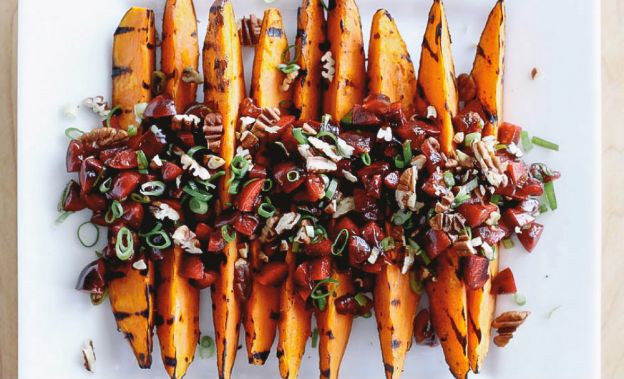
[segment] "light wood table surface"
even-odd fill
[[[608,379],[624,378],[624,317],[624,253],[619,243],[619,236],[624,235],[624,176],[621,171],[624,166],[624,131],[622,109],[624,102],[624,17],[624,0],[602,0],[603,8],[602,26],[603,110],[603,261],[602,324],[603,378]],[[16,56],[16,22],[17,0],[0,0],[0,121],[0,210],[0,307],[0,379],[17,379],[17,327],[16,202],[16,119],[15,115],[16,99],[15,66]]]

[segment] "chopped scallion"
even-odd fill
[[[338,234],[332,244],[331,248],[331,252],[332,254],[337,256],[342,254],[349,240],[349,236],[350,234],[348,230],[346,229],[342,229]]]
[[[554,211],[555,210],[557,209],[557,201],[554,186],[554,181],[544,182],[544,190],[549,203],[550,209]]]
[[[522,146],[525,152],[528,152],[533,149],[533,145],[529,136],[528,132],[523,130],[521,133],[521,140]]]
[[[535,145],[548,149],[556,151],[559,151],[559,145],[555,143],[546,140],[535,136],[533,136],[531,140],[531,142]]]
[[[88,221],[83,223],[78,227],[77,232],[77,236],[80,242],[83,246],[88,248],[92,247],[96,245],[99,239],[99,228],[94,224],[90,221]],[[92,242],[86,242],[81,233],[83,228],[86,225],[91,225],[95,231],[95,236]]]

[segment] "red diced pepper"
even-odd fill
[[[80,186],[76,182],[72,180],[68,186],[67,191],[67,195],[64,199],[62,206],[63,206],[63,210],[70,212],[80,211],[86,207],[86,204],[80,196]]]
[[[366,224],[362,229],[361,234],[364,239],[369,245],[378,247],[383,239],[385,238],[385,234],[382,228],[376,223],[371,221]]]
[[[207,246],[207,251],[213,253],[217,253],[223,251],[226,245],[226,243],[221,232],[219,231],[213,231],[210,235]]]
[[[484,223],[489,217],[491,213],[497,210],[496,206],[492,204],[464,203],[458,207],[459,213],[465,217],[467,222],[468,226],[472,228],[476,227]]]
[[[180,276],[190,279],[200,280],[204,278],[204,264],[199,255],[184,254],[180,272]]]
[[[243,214],[234,222],[233,227],[237,232],[245,236],[249,237],[253,235],[255,230],[259,224],[258,218],[253,215],[249,214]]]
[[[191,280],[191,282],[196,288],[200,289],[204,289],[209,287],[217,280],[218,276],[218,274],[214,271],[204,271],[204,275],[202,279]]]
[[[261,284],[266,286],[275,287],[281,285],[285,279],[288,274],[288,265],[283,262],[276,262],[278,261],[268,263],[262,267],[261,271],[257,275],[256,273],[255,279]]]
[[[522,128],[511,123],[503,122],[498,129],[498,138],[500,143],[507,145],[511,143],[517,144],[519,143],[522,131]]]
[[[332,267],[331,262],[331,258],[328,256],[324,256],[310,261],[311,265],[311,279],[315,281],[319,281],[328,278],[331,274],[331,269]]]
[[[525,184],[521,187],[516,189],[515,193],[513,195],[514,199],[522,200],[526,199],[531,196],[541,196],[543,193],[543,188],[542,183],[538,180],[533,178],[529,178]]]
[[[136,230],[140,229],[144,216],[144,209],[143,205],[135,202],[126,202],[122,204],[123,212],[122,219],[126,221],[128,226]]]
[[[76,172],[80,171],[80,169],[83,159],[83,147],[77,140],[73,140],[69,143],[66,155],[66,166],[67,172]]]
[[[124,199],[128,196],[135,191],[139,184],[141,178],[140,174],[134,171],[127,171],[119,173],[113,180],[111,190],[108,191],[108,196],[112,199],[116,200],[120,200]]]
[[[126,169],[136,168],[138,165],[137,156],[135,151],[130,149],[125,149],[120,151],[119,151],[111,158],[104,161],[107,166],[112,168],[121,170]],[[99,156],[102,157],[102,154]]]
[[[483,256],[477,255],[470,255],[462,258],[463,270],[463,280],[468,289],[476,290],[482,288],[486,282],[489,276],[488,274],[489,260]]]
[[[315,243],[306,244],[303,250],[304,254],[314,257],[325,256],[331,255],[332,241],[325,239]]]
[[[330,237],[334,240],[342,230],[345,229],[349,232],[349,235],[359,235],[359,230],[358,226],[354,223],[352,219],[347,216],[343,216],[337,220],[334,227],[329,229]]]
[[[524,211],[520,209],[514,208],[509,208],[504,212],[503,217],[507,226],[514,228],[518,227],[522,227],[531,223],[535,220],[535,217],[531,214]]]
[[[528,168],[523,161],[513,162],[515,161],[508,161],[507,172],[513,184],[517,187],[521,187],[527,182],[529,173]]]
[[[297,167],[295,163],[291,162],[282,162],[275,166],[273,174],[276,181],[279,186],[283,189],[285,193],[291,193],[301,185],[305,180],[305,176],[303,171],[301,168]],[[288,172],[295,172],[298,174],[298,178],[291,182],[288,178]],[[296,174],[290,174],[294,176]]]
[[[482,240],[491,246],[495,246],[497,244],[503,239],[504,239],[507,234],[505,230],[500,226],[483,226],[473,229],[473,236],[477,237],[481,237]]]
[[[519,240],[523,246],[528,252],[532,252],[539,240],[542,234],[544,227],[543,225],[536,223],[532,223],[529,227],[522,229],[521,233],[517,234]]]
[[[99,193],[86,193],[81,195],[81,200],[83,201],[87,208],[93,211],[102,211],[106,209],[106,201],[105,196]]]
[[[510,268],[506,268],[497,274],[492,281],[491,293],[495,295],[504,294],[512,294],[517,292],[517,290],[513,273]]]
[[[383,94],[369,94],[363,101],[363,108],[373,112],[378,115],[383,114],[390,105],[390,98]]]
[[[173,181],[181,175],[183,174],[183,170],[177,165],[171,162],[164,162],[162,167],[161,169],[162,177],[164,181]]]
[[[257,179],[249,183],[243,188],[234,201],[234,206],[242,212],[252,212],[259,203],[260,201],[260,194],[264,185],[265,180],[261,179]]]
[[[426,232],[424,246],[426,252],[429,258],[433,260],[434,259],[451,245],[451,240],[445,232],[441,230],[430,229]]]
[[[202,242],[208,242],[210,235],[213,231],[213,229],[208,225],[204,223],[201,222],[196,225],[195,232],[197,239]]]
[[[361,237],[353,235],[355,236],[350,236],[348,244],[349,262],[353,265],[358,265],[366,261],[371,254],[371,248],[365,240]]]
[[[307,176],[305,183],[306,191],[308,195],[308,201],[314,202],[322,199],[325,195],[325,184],[322,178],[318,175],[313,174]]]
[[[356,210],[367,220],[371,220],[376,221],[381,217],[381,213],[378,205],[375,199],[367,195],[365,191],[356,187],[353,194],[354,196],[354,205]]]

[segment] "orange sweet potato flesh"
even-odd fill
[[[260,365],[264,364],[269,355],[275,338],[277,327],[277,321],[279,317],[279,310],[280,288],[267,286],[260,284],[254,277],[250,296],[244,307],[243,322],[246,338],[246,344],[249,362],[256,365]],[[250,252],[252,272],[255,274],[261,265],[260,256],[262,249],[261,243],[257,240],[253,240],[250,247]]]
[[[499,122],[502,121],[503,101],[503,85],[504,63],[505,35],[505,9],[503,0],[499,0],[491,12],[489,16],[477,47],[477,51],[473,65],[472,74],[474,80],[477,87],[477,98],[482,105],[486,118],[486,122],[484,132],[485,135],[496,135]]]
[[[194,6],[192,0],[167,0],[164,10],[161,52],[161,69],[168,79],[164,90],[174,99],[178,113],[184,112],[188,107],[194,103],[196,98],[197,84],[184,82],[182,78],[185,69],[198,70],[199,58],[199,52],[197,32],[197,21]]]
[[[420,112],[424,113],[428,105],[434,106],[436,110],[441,129],[440,142],[442,151],[449,156],[454,156],[453,143],[453,128],[452,119],[458,111],[458,99],[454,65],[451,50],[451,40],[446,15],[441,0],[435,0],[430,11],[423,41],[418,77],[418,95],[419,99],[418,106]]]
[[[296,63],[301,67],[300,74],[294,83],[293,106],[300,112],[300,118],[304,120],[316,120],[320,118],[321,106],[321,87],[322,79],[321,75],[322,65],[321,59],[326,41],[325,29],[326,25],[322,0],[303,0],[298,12],[298,31],[296,41],[296,50],[299,55]]]
[[[496,135],[498,124],[502,122],[503,112],[502,85],[504,54],[505,16],[504,1],[498,1],[489,16],[480,41],[473,67],[472,74],[478,89],[477,96],[490,120],[486,121],[485,134]],[[496,276],[499,268],[499,261],[495,259],[489,263],[489,278],[482,289],[476,290],[467,290],[468,312],[469,321],[468,326],[468,353],[471,369],[477,374],[482,366],[489,349],[491,330],[491,324],[493,320],[496,302],[496,296],[490,293],[492,279]]]
[[[289,274],[282,288],[280,298],[280,317],[278,323],[279,334],[277,352],[281,377],[285,379],[297,379],[300,365],[305,349],[306,343],[311,334],[311,311],[297,292],[292,278],[296,268],[296,258],[295,253],[288,251],[285,258],[289,268]]]
[[[288,51],[288,43],[286,33],[283,26],[282,17],[280,11],[275,8],[270,8],[265,11],[259,41],[255,48],[255,52],[252,76],[251,95],[258,106],[265,107],[279,107],[283,102],[292,100],[292,92],[294,86],[290,85],[288,90],[284,91],[281,87],[286,76],[278,67],[281,63],[286,63],[282,57],[283,53]],[[289,59],[288,53],[286,53],[284,58]]]
[[[459,257],[453,250],[448,250],[436,258],[434,271],[437,279],[428,281],[426,288],[429,299],[432,324],[442,346],[446,361],[453,375],[458,379],[465,379],[469,370],[469,363],[467,355],[467,304],[465,287],[460,276]]]
[[[371,29],[368,60],[369,93],[379,93],[387,95],[392,102],[400,101],[404,112],[408,115],[414,114],[416,109],[417,83],[414,66],[406,45],[390,13],[384,9],[380,9],[374,15]]]
[[[108,284],[109,298],[119,331],[123,333],[130,344],[140,367],[147,368],[151,367],[152,338],[154,322],[154,297],[152,288],[154,284],[154,268],[151,261],[146,260],[148,270],[141,271],[134,269],[131,263],[125,262],[108,266],[106,274],[110,277]]]
[[[238,119],[239,105],[245,97],[245,89],[240,41],[231,2],[227,0],[216,0],[210,8],[209,23],[203,49],[204,96],[206,104],[222,115],[224,129],[221,144],[221,155],[226,162],[225,167],[226,175],[218,184],[219,197],[221,206],[231,200],[225,184],[231,175],[230,166],[235,150],[235,132]],[[212,289],[213,312],[217,357],[218,375],[220,379],[230,379],[239,341],[240,305],[234,293],[234,265],[238,255],[236,240],[227,244],[224,250],[225,259],[220,268],[220,274]]]
[[[328,86],[324,93],[324,112],[332,116],[333,120],[340,120],[352,109],[355,104],[361,104],[366,93],[366,83],[365,56],[364,52],[361,20],[358,8],[354,0],[328,0],[327,36],[332,56],[335,61],[335,74],[332,81],[323,80]]]
[[[184,252],[181,248],[176,247],[164,253],[164,258],[157,263],[158,269],[158,281],[156,293],[156,310],[158,317],[157,333],[160,345],[163,362],[166,370],[172,379],[178,379],[182,378],[193,360],[199,339],[199,290],[190,283],[188,279],[180,275]]]
[[[328,288],[329,292],[334,294],[327,298],[326,310],[316,312],[317,325],[319,334],[319,344],[318,344],[320,364],[320,379],[337,379],[339,376],[339,369],[349,338],[352,326],[353,316],[349,315],[343,315],[338,313],[335,305],[335,299],[344,295],[353,293],[353,288],[351,282],[351,278],[349,273],[336,271],[332,276],[339,284],[328,283]]]
[[[151,76],[155,68],[155,33],[154,14],[152,10],[133,6],[124,16],[115,32],[113,45],[112,94],[112,105],[120,107],[118,122],[120,128],[126,129],[131,125],[136,125],[134,110],[135,104],[149,101],[151,97]]]

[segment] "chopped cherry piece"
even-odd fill
[[[375,199],[381,199],[382,175],[378,174],[367,179],[364,183],[365,190],[367,195]]]
[[[473,229],[473,236],[477,237],[481,237],[482,240],[491,246],[495,246],[497,244],[503,239],[504,239],[507,234],[503,228],[495,226],[484,226],[486,225]]]
[[[364,300],[364,304],[360,305],[360,304],[356,299],[354,295],[347,294],[342,296],[335,299],[335,304],[337,312],[341,314],[348,314],[356,316],[365,314],[369,312],[373,308],[373,303],[367,296],[363,295],[360,299],[360,301]]]
[[[252,288],[250,268],[248,262],[243,259],[239,259],[235,262],[234,269],[234,292],[236,296],[239,300],[244,301],[248,300],[251,293],[251,286]]]
[[[510,197],[515,195],[516,189],[512,182],[512,181],[509,180],[506,186],[502,186],[496,187],[494,193],[498,195],[505,196],[510,196]]]
[[[508,145],[512,143],[517,144],[519,143],[522,131],[522,128],[511,123],[503,122],[498,129],[498,138],[500,143]]]
[[[426,232],[424,246],[426,251],[429,258],[433,260],[434,259],[451,245],[451,241],[447,234],[441,230],[437,230],[431,229]]]
[[[380,120],[374,112],[367,109],[360,105],[356,104],[353,108],[351,112],[350,111],[351,124],[358,126],[370,126],[379,124]]]
[[[313,174],[307,176],[305,183],[306,191],[308,195],[308,201],[313,202],[317,201],[321,199],[325,196],[325,184],[322,178],[318,175]]]
[[[399,180],[399,173],[396,171],[392,171],[385,176],[383,180],[384,186],[388,188],[393,190],[397,188]]]
[[[204,223],[201,222],[196,225],[195,229],[195,233],[198,240],[202,242],[208,242],[210,235],[213,231],[213,229],[208,225]]]
[[[183,174],[183,169],[181,168],[177,165],[171,162],[164,162],[161,168],[161,172],[162,178],[165,181],[173,181],[181,175]]]
[[[324,256],[310,261],[311,273],[311,279],[315,281],[319,281],[328,278],[331,274],[331,267],[332,269],[331,258],[328,256]]]
[[[177,114],[175,104],[172,98],[168,95],[163,94],[155,97],[149,102],[143,114],[143,118],[153,118],[172,117]]]
[[[330,229],[330,238],[335,239],[342,230],[345,229],[349,232],[349,235],[359,235],[359,230],[358,226],[354,223],[352,219],[347,216],[343,216],[337,220],[334,227]]]
[[[529,227],[522,229],[521,233],[517,234],[519,240],[523,246],[528,252],[532,252],[539,240],[543,231],[544,227],[543,225],[536,223],[532,223]]]
[[[87,193],[85,194],[81,194],[81,200],[83,201],[87,208],[93,211],[102,211],[106,209],[106,201],[105,196],[99,193]]]
[[[390,99],[388,96],[381,94],[369,94],[363,101],[363,108],[364,108],[377,114],[381,114],[385,112],[385,111],[390,105]]]
[[[73,140],[69,143],[66,155],[66,166],[67,172],[76,172],[80,171],[81,166],[83,158],[83,149],[81,144],[77,140]]]
[[[124,199],[128,196],[135,191],[139,184],[141,177],[139,173],[132,171],[127,171],[119,173],[113,180],[111,190],[108,191],[108,196],[112,199],[116,200],[120,200]]]
[[[376,223],[371,221],[366,224],[362,229],[361,233],[362,237],[370,246],[379,247],[381,242],[385,238],[385,234],[382,228]]]
[[[291,193],[301,185],[305,180],[304,171],[300,168],[296,166],[294,162],[282,162],[275,166],[273,175],[278,185],[283,189],[285,193]],[[291,174],[291,179],[294,179],[296,175],[299,177],[295,180],[291,182],[288,178],[288,172],[295,172],[298,174]]]
[[[245,116],[254,118],[258,118],[262,113],[262,109],[254,104],[253,99],[248,97],[244,99],[240,106],[240,112],[242,116]]]
[[[195,142],[194,137],[192,132],[182,131],[176,133],[176,135],[183,144],[188,148],[195,146]]]
[[[297,140],[294,136],[292,127],[283,127],[277,133],[273,134],[269,134],[268,137],[269,138],[279,137],[280,140],[283,144],[287,151],[291,154],[297,154],[298,150],[298,146],[299,144]]]
[[[497,274],[492,281],[491,293],[495,295],[504,294],[512,294],[517,292],[517,290],[513,273],[510,268],[506,268]]]
[[[354,148],[354,155],[360,155],[363,153],[369,153],[371,150],[371,146],[372,140],[371,135],[353,132],[344,132],[340,134],[340,138],[344,140],[347,144]]]
[[[184,254],[180,272],[181,276],[189,279],[202,280],[204,277],[204,264],[199,255]]]
[[[475,133],[481,133],[484,125],[484,120],[479,114],[479,113],[469,109],[470,108],[463,108],[453,119],[453,124],[456,132],[462,132],[466,134]]]
[[[104,169],[103,165],[97,158],[93,157],[88,157],[82,161],[80,169],[79,178],[81,189],[81,193],[87,193],[91,190],[97,179]]]
[[[414,335],[416,343],[420,345],[434,346],[436,343],[435,333],[432,326],[429,311],[425,308],[418,312],[415,318],[414,323]]]
[[[463,270],[463,280],[467,288],[474,290],[482,288],[486,282],[489,276],[488,274],[489,260],[483,256],[477,255],[470,255],[462,258]]]
[[[527,182],[521,188],[517,188],[513,195],[514,199],[522,200],[526,199],[531,196],[541,196],[543,193],[543,188],[542,184],[539,180],[532,178],[528,178]]]
[[[306,301],[310,295],[313,287],[313,282],[311,278],[311,269],[309,261],[304,261],[298,266],[295,271],[293,276],[293,280],[296,286],[298,293],[302,300]]]
[[[105,278],[106,272],[104,260],[101,258],[90,263],[82,269],[75,288],[78,290],[87,292],[96,295],[102,295],[106,287],[106,283]]]
[[[367,220],[371,220],[376,221],[381,217],[381,213],[378,205],[374,199],[367,195],[365,191],[358,188],[354,190],[354,205],[356,210]]]
[[[428,195],[432,197],[436,197],[436,192],[438,192],[440,188],[446,188],[443,177],[443,173],[436,171],[431,174],[425,181],[422,187],[423,191]]]
[[[353,235],[354,236],[350,236],[348,244],[349,262],[353,265],[358,265],[366,261],[371,254],[371,248],[367,242],[361,237]]]
[[[281,285],[285,279],[288,274],[288,265],[283,262],[276,262],[278,261],[268,263],[262,267],[261,271],[257,275],[256,273],[255,279],[261,284],[265,286],[276,287]]]
[[[422,153],[424,154],[427,159],[426,164],[427,170],[428,168],[429,173],[433,173],[436,169],[438,167],[442,166],[444,162],[443,161],[442,156],[438,150],[433,146],[429,140],[426,140],[421,146]]]
[[[507,168],[507,172],[511,180],[516,187],[521,187],[527,182],[529,173],[528,168],[523,161],[513,162],[515,161],[509,161]]]
[[[332,243],[329,239],[324,239],[318,242],[305,245],[303,251],[306,255],[314,257],[326,256],[331,255],[331,251]]]
[[[135,145],[137,150],[142,150],[148,159],[151,159],[155,156],[162,152],[166,147],[166,139],[156,135],[150,129],[150,131],[142,134]]]
[[[135,202],[126,202],[122,204],[123,212],[122,219],[126,221],[128,226],[136,230],[140,229],[143,221],[144,215],[144,209],[143,205]]]
[[[260,201],[260,195],[265,182],[266,181],[262,179],[258,179],[252,181],[245,186],[241,191],[239,195],[235,198],[234,203],[235,207],[242,212],[253,212]]]
[[[522,227],[531,223],[536,219],[532,214],[526,212],[521,209],[513,208],[509,208],[504,212],[503,217],[507,226],[512,227],[510,228]]]
[[[381,115],[383,119],[389,123],[394,127],[399,127],[404,125],[408,122],[402,109],[402,104],[399,100],[398,102],[393,103],[383,111],[382,115]]]
[[[217,253],[223,251],[226,245],[226,242],[223,237],[221,232],[217,230],[218,231],[215,231],[211,232],[208,242],[207,247],[207,251],[213,253]]]
[[[202,279],[191,280],[191,282],[196,288],[200,289],[204,289],[210,287],[217,280],[218,276],[218,274],[214,271],[204,271],[204,275]]]
[[[79,211],[85,208],[86,206],[85,202],[81,199],[80,194],[80,188],[79,184],[72,180],[68,186],[67,191],[67,195],[64,199],[62,206],[64,211],[72,212]]]
[[[259,224],[258,218],[253,215],[249,214],[243,214],[234,222],[233,227],[237,232],[243,235],[248,237],[252,236],[255,230]]]
[[[265,166],[258,164],[254,164],[249,173],[249,178],[259,178],[263,179],[267,177],[267,170]]]
[[[371,176],[376,175],[386,175],[390,171],[390,167],[389,163],[382,161],[373,161],[369,166],[365,166],[357,171],[357,176],[361,179]]]
[[[458,207],[458,212],[466,218],[466,221],[469,227],[473,228],[478,226],[484,223],[489,217],[491,213],[497,210],[496,206],[492,204],[464,203]]]
[[[136,168],[138,164],[137,160],[137,156],[135,151],[130,149],[125,149],[119,151],[111,158],[104,161],[106,166],[119,170]],[[100,154],[100,158],[102,158],[102,154]]]

